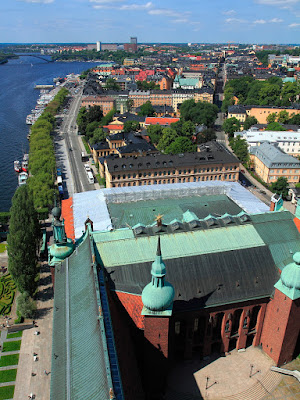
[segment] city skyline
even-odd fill
[[[16,0],[6,5],[2,13],[5,17],[1,27],[2,43],[41,43],[94,42],[98,41],[107,42],[124,42],[129,41],[130,36],[137,36],[139,42],[200,43],[222,43],[226,42],[253,43],[296,43],[300,28],[300,0],[248,0],[241,2],[234,0],[230,0],[225,3],[219,0],[208,3],[201,0],[191,0],[186,3],[175,1],[166,0],[162,3],[155,0],[72,0],[63,0]]]

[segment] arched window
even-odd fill
[[[257,322],[258,314],[261,308],[261,306],[255,306],[252,310],[250,318],[249,331],[250,331],[256,328]]]

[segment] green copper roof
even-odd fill
[[[53,337],[51,383],[51,400],[101,400],[110,398],[109,391],[112,386],[110,376],[110,370],[106,363],[107,357],[107,351],[105,347],[105,334],[101,331],[98,319],[98,313],[94,273],[91,267],[92,262],[89,236],[85,235],[84,239],[75,252],[56,269],[55,278],[55,290],[53,318]]]
[[[296,82],[296,79],[293,77],[287,77],[283,79],[283,80],[284,83],[289,82],[293,82],[291,83]]]
[[[227,251],[252,247],[263,246],[264,242],[251,224],[245,225],[221,227],[215,229],[199,230],[169,234],[162,234],[161,239],[164,257],[164,260],[171,259],[177,257],[179,258],[187,256]],[[101,234],[96,234],[94,237],[101,259],[101,263],[106,267],[112,267],[122,265],[138,263],[147,261],[152,262],[156,250],[157,240],[157,236],[146,236],[134,237],[117,241],[106,241],[108,242],[97,241]],[[109,232],[107,232],[107,240],[109,236]]]
[[[173,286],[169,282],[165,281],[166,269],[165,265],[162,259],[160,244],[160,235],[158,238],[158,246],[156,256],[152,266],[151,272],[152,278],[151,282],[143,289],[142,296],[142,301],[146,309],[153,311],[164,311],[168,309],[172,303],[174,298],[175,292]]]
[[[268,246],[277,267],[281,270],[289,263],[292,262],[292,255],[296,252],[300,251],[300,235],[293,221],[294,215],[287,211],[281,211],[279,212],[272,212],[261,214],[255,214],[251,215],[251,219],[253,222],[254,227],[263,240]]]
[[[296,252],[293,257],[293,262],[287,265],[282,271],[281,276],[279,280],[275,285],[275,287],[291,299],[294,300],[300,298],[300,252]]]

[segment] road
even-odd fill
[[[73,182],[73,189],[74,193],[78,193],[86,191],[95,190],[95,185],[89,184],[84,166],[81,160],[81,155],[82,149],[79,141],[79,137],[77,133],[78,130],[76,122],[76,118],[81,104],[82,89],[81,87],[77,94],[73,97],[70,105],[69,110],[65,115],[63,121],[60,131],[61,135],[65,138],[66,149],[70,166],[70,170]]]

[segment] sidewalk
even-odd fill
[[[25,400],[30,392],[34,393],[37,400],[50,400],[51,363],[52,343],[52,323],[53,301],[53,292],[49,267],[45,264],[41,265],[40,283],[37,304],[37,317],[35,320],[38,327],[30,329],[24,330],[22,338],[17,375],[15,385],[14,400]],[[38,335],[33,334],[37,329],[41,333]],[[37,362],[33,359],[34,352],[37,356]]]

